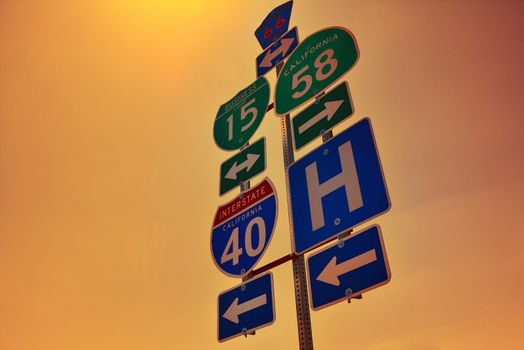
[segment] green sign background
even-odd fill
[[[345,81],[324,95],[316,102],[309,106],[294,117],[292,121],[293,138],[296,151],[298,150],[353,114],[354,110],[347,82]],[[327,112],[333,102],[337,107],[332,114]],[[312,119],[321,117],[318,121]],[[310,127],[305,124],[310,124],[313,123]]]
[[[359,51],[354,34],[344,27],[329,27],[312,34],[303,41],[288,58],[277,81],[275,92],[275,110],[278,115],[283,115],[288,113],[322,92],[352,68],[359,58]]]
[[[220,107],[217,114],[214,125],[214,138],[218,147],[224,150],[235,150],[240,148],[248,142],[259,126],[266,112],[269,101],[270,88],[266,78],[260,77],[253,83],[238,93],[231,99]]]
[[[221,164],[220,171],[220,182],[219,195],[221,196],[238,186],[242,183],[250,179],[264,171],[266,167],[266,161],[265,152],[266,148],[265,137],[261,138]]]

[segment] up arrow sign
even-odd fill
[[[298,36],[297,27],[294,27],[283,35],[256,58],[257,77],[265,74],[282,61],[298,46]]]
[[[265,138],[263,137],[247,147],[221,164],[220,175],[219,193],[221,196],[238,186],[264,171],[266,167],[265,148]]]
[[[259,296],[240,304],[239,303],[239,297],[235,298],[233,302],[226,311],[223,315],[223,317],[238,325],[239,321],[238,315],[245,313],[267,304],[267,294],[263,294]]]
[[[316,280],[323,282],[336,286],[339,286],[340,284],[339,276],[343,275],[373,262],[377,260],[375,249],[373,249],[339,264],[337,264],[337,257],[335,256],[331,259],[327,265],[318,276]]]
[[[237,179],[237,173],[244,169],[248,172],[249,172],[252,167],[255,163],[260,157],[260,155],[258,154],[254,154],[248,153],[247,156],[247,160],[238,165],[236,161],[230,169],[225,176],[226,179],[235,180]]]
[[[315,139],[323,133],[329,130],[353,114],[354,109],[352,103],[347,82],[343,82],[332,90],[323,95],[317,102],[312,104],[295,116],[292,121],[293,138],[296,151]]]

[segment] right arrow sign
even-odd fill
[[[305,109],[294,117],[292,121],[293,138],[296,151],[315,139],[323,133],[329,130],[353,114],[354,110],[347,82],[344,82],[335,88],[322,97],[316,102]]]
[[[375,225],[361,232],[349,236],[322,250],[310,255],[307,259],[309,273],[310,297],[312,309],[317,310],[361,294],[389,282],[391,276],[383,241],[379,226]]]

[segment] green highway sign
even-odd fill
[[[260,124],[266,112],[269,101],[270,88],[266,78],[261,77],[244,89],[239,92],[231,99],[220,107],[214,124],[214,138],[217,145],[224,150],[235,150],[240,148],[248,142],[255,132]]]
[[[313,104],[308,107],[295,116],[292,121],[293,138],[296,151],[298,150],[316,138],[353,114],[354,110],[347,82],[344,82],[320,98]]]
[[[299,45],[289,57],[282,69],[276,84],[275,95],[275,110],[278,115],[284,115],[295,109],[312,98],[318,95],[335,82],[353,67],[359,56],[359,51],[354,34],[344,27],[328,27],[309,36]]]
[[[220,184],[219,195],[221,196],[238,186],[264,171],[266,167],[266,159],[265,154],[266,146],[265,139],[264,137],[250,145],[238,153],[221,164],[220,171]]]

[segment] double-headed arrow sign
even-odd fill
[[[218,340],[221,342],[243,334],[247,334],[255,330],[273,323],[275,319],[273,278],[271,272],[269,272],[258,277],[249,280],[240,285],[235,287],[220,294],[218,298]]]
[[[316,102],[295,116],[292,121],[293,125],[293,136],[295,149],[298,150],[316,138],[353,114],[354,110],[347,82],[344,82],[335,88],[322,97]]]
[[[375,225],[361,232],[349,236],[332,245],[310,255],[307,259],[308,264],[311,306],[315,311],[343,300],[356,296],[385,284],[390,281],[390,271],[382,237],[379,226]]]
[[[265,74],[269,71],[274,67],[292,52],[298,45],[298,36],[297,27],[294,27],[289,31],[282,36],[279,40],[274,43],[258,56],[256,59],[257,77]]]
[[[219,193],[221,196],[260,173],[266,168],[265,153],[265,138],[261,138],[234,156],[230,158],[221,164],[220,173],[220,189]]]

